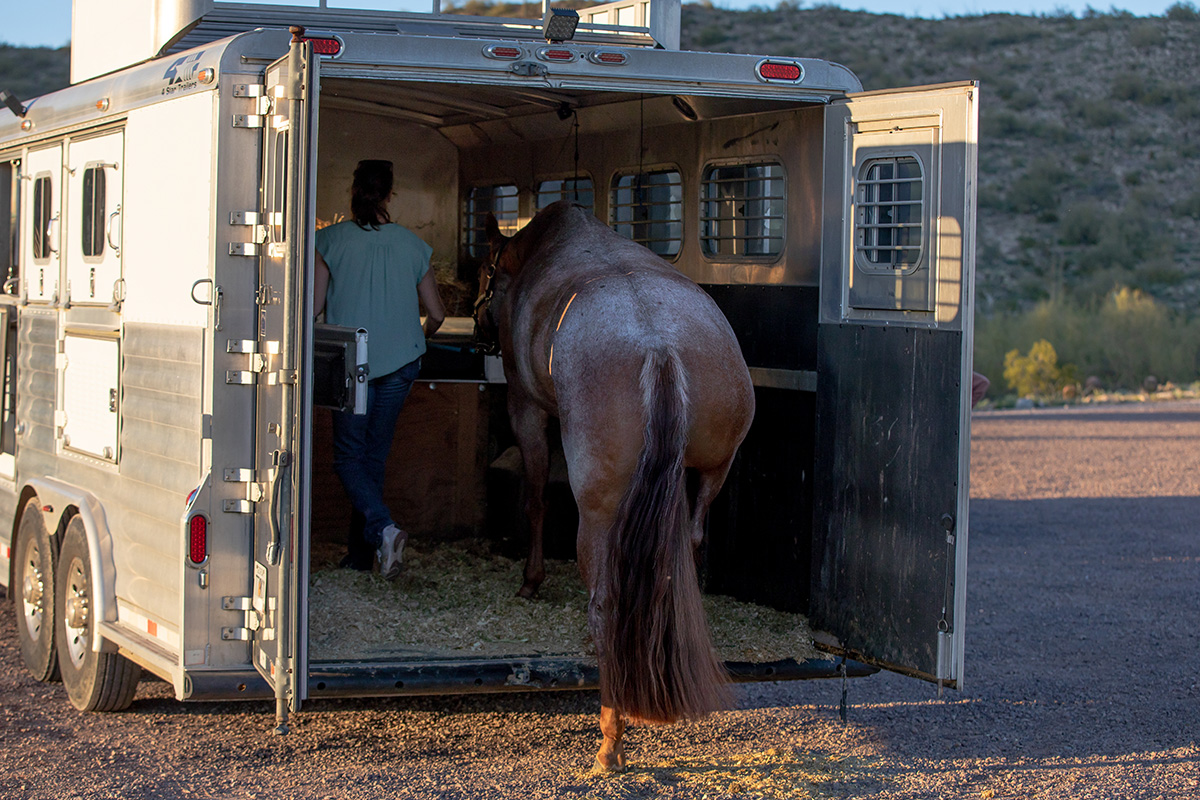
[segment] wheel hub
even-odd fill
[[[89,608],[87,597],[75,595],[67,598],[65,605],[65,620],[68,627],[75,628],[83,628],[87,626]]]
[[[26,574],[24,578],[22,590],[22,596],[25,603],[40,610],[44,592],[44,587],[39,573],[35,570]]]

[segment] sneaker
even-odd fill
[[[403,550],[407,539],[407,533],[390,523],[381,533],[381,543],[377,551],[377,556],[382,576],[389,581],[394,580],[399,577],[401,571]]]

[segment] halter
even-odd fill
[[[486,266],[484,278],[481,284],[481,291],[473,306],[474,333],[475,349],[485,355],[497,355],[500,351],[499,341],[494,334],[486,334],[481,322],[483,315],[491,313],[490,305],[494,295],[493,281],[496,274],[498,263],[508,245],[509,240],[505,240],[495,257],[489,260]]]

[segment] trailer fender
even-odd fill
[[[51,529],[63,530],[69,520],[64,516],[68,508],[73,508],[83,521],[89,549],[93,603],[97,622],[116,623],[115,573],[112,539],[103,506],[97,498],[87,491],[50,477],[30,479],[26,485],[36,493],[44,508],[53,509],[47,513],[52,520],[57,513],[57,522]],[[116,646],[101,637],[102,624],[95,624],[93,628],[92,648],[94,652],[116,652]]]

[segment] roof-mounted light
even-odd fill
[[[493,44],[484,48],[483,52],[486,57],[501,60],[515,60],[522,57],[523,52],[520,47],[512,45],[507,45]]]
[[[536,54],[538,59],[551,62],[570,62],[576,60],[576,54],[570,49],[563,47],[555,47],[552,46],[540,48]]]
[[[318,55],[334,58],[338,57],[341,53],[345,43],[337,35],[326,35],[324,36],[305,36],[304,41],[310,42],[313,47],[313,52]]]
[[[802,81],[804,76],[803,66],[798,62],[789,60],[771,59],[765,59],[757,64],[756,73],[760,80],[771,82],[798,83]]]
[[[598,50],[588,53],[588,59],[594,63],[604,65],[617,66],[626,64],[628,61],[628,55],[624,52],[613,50]]]
[[[572,39],[579,21],[579,15],[577,11],[571,9],[553,8],[547,8],[543,20],[543,35],[547,42],[560,42],[567,41]]]

